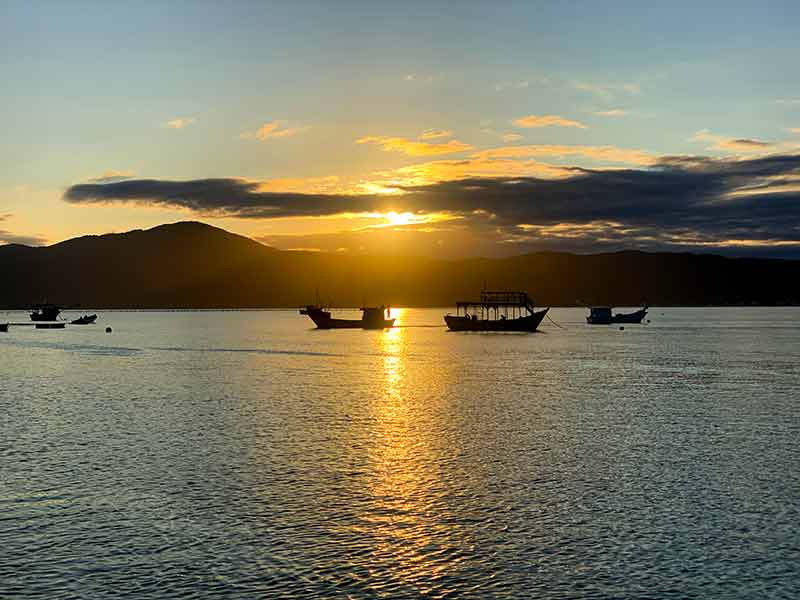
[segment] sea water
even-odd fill
[[[450,333],[441,326],[444,309],[395,309],[399,326],[387,331],[319,331],[295,311],[171,312],[101,312],[97,324],[50,331],[17,326],[0,335],[0,598],[408,598],[412,597],[573,598],[790,598],[800,594],[800,308],[654,308],[643,325],[588,326],[583,309],[553,309],[537,334]],[[0,313],[0,322],[25,322],[25,313]]]

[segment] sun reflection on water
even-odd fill
[[[372,539],[374,563],[369,567],[376,580],[385,580],[388,573],[398,586],[424,593],[443,590],[442,578],[460,559],[441,548],[441,541],[451,539],[453,532],[439,513],[443,510],[441,488],[436,451],[428,442],[428,432],[422,426],[416,404],[425,400],[409,393],[409,365],[408,328],[396,327],[383,332],[375,338],[376,348],[380,354],[380,372],[376,373],[377,388],[371,404],[373,420],[373,440],[368,451],[371,467],[366,489],[372,498],[368,510],[362,517],[362,533]],[[391,316],[402,320],[402,309],[393,309]]]

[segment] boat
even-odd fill
[[[57,306],[52,304],[38,304],[31,307],[30,316],[31,320],[36,322],[41,321],[56,321],[62,310]]]
[[[9,324],[7,323],[0,323],[0,332],[8,332],[9,328]]]
[[[506,291],[483,291],[479,301],[469,301],[457,302],[455,315],[448,314],[443,317],[450,331],[526,332],[535,332],[550,308],[535,311],[533,301],[526,292]]]
[[[96,313],[91,315],[85,315],[71,321],[70,324],[75,325],[81,325],[94,324],[97,318]]]
[[[309,305],[300,310],[300,314],[308,316],[314,322],[318,329],[383,329],[393,327],[395,319],[389,318],[390,310],[389,306],[371,307],[361,307],[362,314],[361,319],[347,319],[333,318],[331,312],[317,305]]]
[[[640,309],[631,313],[622,313],[612,314],[612,307],[590,307],[590,311],[586,318],[588,324],[615,324],[619,323],[628,324],[637,324],[642,322],[649,308],[645,306]]]

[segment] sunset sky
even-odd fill
[[[0,68],[4,85],[0,97],[0,243],[49,244],[80,235],[123,231],[182,220],[201,220],[283,249],[298,248],[348,253],[417,253],[441,256],[504,255],[547,249],[585,252],[624,249],[713,251],[736,255],[800,256],[800,78],[798,74],[800,5],[795,2],[399,2],[12,2],[0,1]]]

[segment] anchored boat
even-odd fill
[[[636,324],[641,323],[647,313],[648,307],[645,306],[639,310],[631,313],[622,313],[612,314],[612,307],[590,307],[590,312],[586,319],[588,324],[614,324],[618,323],[631,324]]]
[[[443,317],[450,331],[486,331],[531,332],[536,331],[539,325],[547,313],[549,308],[538,311],[534,310],[534,303],[525,292],[512,292],[482,291],[480,301],[470,301],[456,302],[456,315],[449,314]]]
[[[387,306],[373,307],[361,307],[362,315],[361,319],[347,319],[333,318],[331,312],[322,308],[317,305],[309,305],[300,310],[300,314],[308,316],[315,324],[320,329],[383,329],[393,327],[395,319],[390,317],[390,308]]]
[[[60,307],[52,304],[38,304],[31,307],[30,319],[35,322],[46,321],[56,321],[61,311]]]
[[[94,324],[97,318],[96,313],[91,315],[85,315],[71,321],[71,325],[81,325]]]

